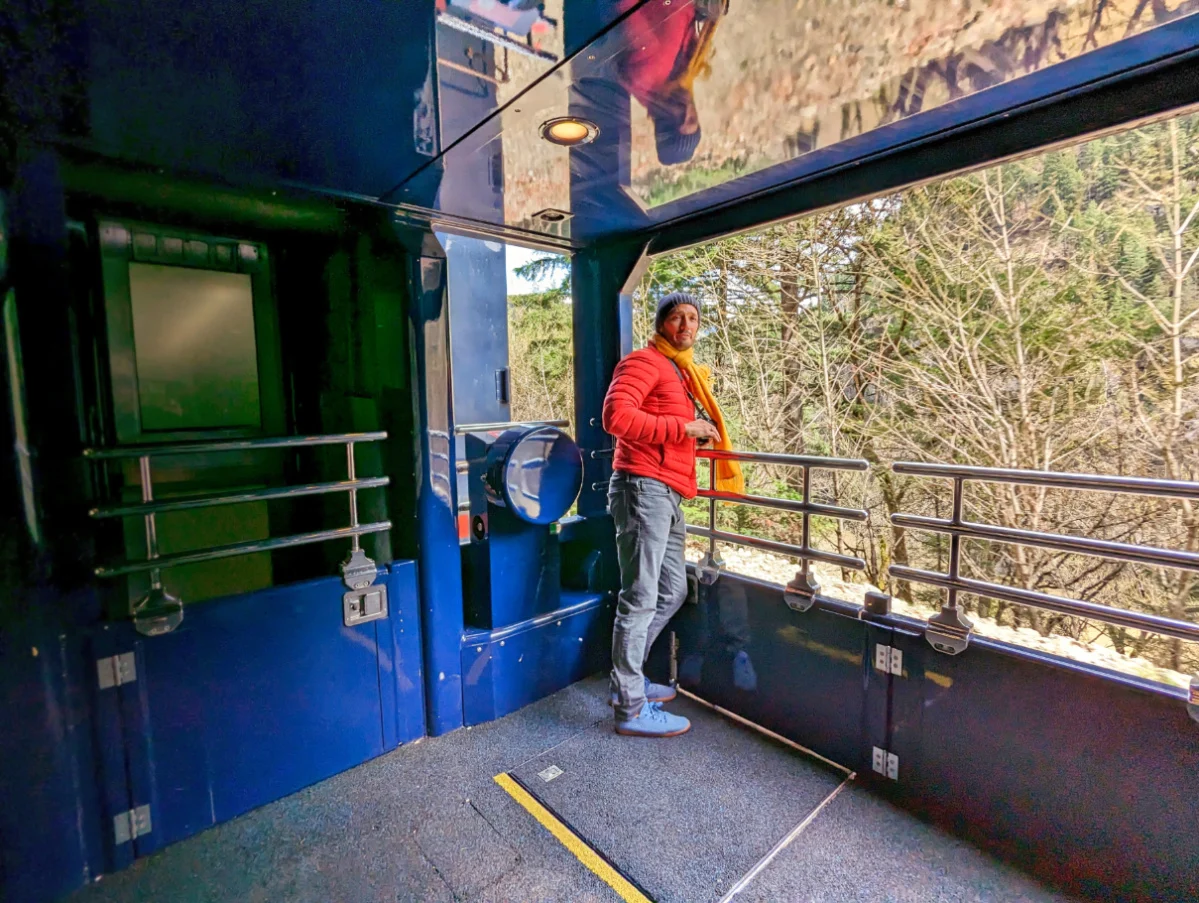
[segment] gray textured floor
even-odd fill
[[[603,679],[590,679],[492,724],[416,743],[174,846],[78,892],[70,903],[284,903],[408,903],[506,903],[520,901],[616,902],[618,896],[567,852],[492,780],[500,772],[514,771],[585,834],[605,832],[612,849],[604,851],[663,902],[713,900],[837,785],[840,777],[683,701],[670,706],[693,716],[697,726],[687,736],[661,742],[616,737],[610,732]],[[973,903],[977,901],[1064,902],[1026,877],[852,786],[821,812],[802,835],[736,898],[740,901]],[[563,768],[563,775],[546,785],[535,775],[551,763]],[[641,790],[622,804],[621,780]]]
[[[737,903],[776,903],[780,901],[803,901],[807,903],[1034,903],[1066,903],[1074,898],[1049,890],[1029,877],[944,832],[923,823],[852,783],[818,815],[807,829],[737,896]]]
[[[499,721],[408,746],[164,850],[71,896],[71,903],[283,903],[409,903],[541,901],[611,902],[613,893],[494,784],[493,777],[612,716],[602,694],[607,681],[592,678]]]
[[[669,704],[670,711],[690,717],[694,726],[688,734],[668,741],[620,737],[605,722],[520,767],[515,774],[543,801],[658,903],[714,903],[842,782],[844,775],[682,698]],[[547,783],[537,773],[556,765],[563,773]]]

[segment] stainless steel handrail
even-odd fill
[[[688,534],[720,541],[759,549],[782,555],[807,558],[829,564],[854,569],[864,569],[865,561],[859,558],[810,548],[806,549],[796,545],[739,534],[705,528],[701,526],[688,524],[685,528]]]
[[[905,566],[893,565],[889,570],[892,575],[898,578],[995,599],[1100,621],[1118,626],[1144,630],[1184,640],[1199,641],[1199,625],[1154,615],[1128,611],[1096,603],[1086,602],[984,581],[960,577],[953,579],[944,574]]]
[[[361,526],[358,515],[358,491],[389,485],[388,477],[357,478],[354,454],[355,444],[387,439],[386,431],[366,432],[130,446],[105,449],[86,449],[83,455],[91,460],[101,461],[138,458],[142,503],[133,505],[96,506],[88,513],[95,518],[139,516],[143,519],[146,538],[146,559],[139,562],[128,561],[94,568],[97,577],[108,578],[143,572],[150,574],[150,590],[131,607],[138,631],[151,635],[172,631],[183,619],[183,601],[165,590],[160,574],[165,568],[349,537],[351,541],[350,555],[341,565],[343,580],[352,591],[369,587],[376,578],[376,565],[362,552],[360,538],[364,534],[382,532],[391,528],[390,520]],[[153,488],[152,458],[176,455],[303,447],[345,445],[347,476],[346,480],[174,499],[155,500]],[[158,551],[156,516],[161,513],[253,501],[298,497],[337,492],[348,493],[350,526],[281,537],[254,540],[163,556]]]
[[[213,453],[291,447],[304,447],[380,441],[388,438],[385,431],[286,437],[268,437],[237,440],[218,440],[203,442],[125,446],[101,449],[89,448],[83,451],[84,457],[95,460],[168,456],[195,453]]]
[[[894,473],[953,480],[952,516],[949,520],[899,513],[890,516],[893,526],[950,535],[949,570],[948,574],[891,564],[887,573],[898,579],[944,588],[948,595],[940,613],[930,618],[926,637],[935,648],[954,655],[966,649],[974,625],[959,610],[957,596],[961,592],[1081,617],[1176,638],[1199,641],[1199,626],[1167,618],[960,576],[961,539],[979,539],[1123,561],[1199,571],[1199,555],[1184,551],[976,523],[962,519],[964,484],[971,481],[1144,495],[1157,497],[1199,499],[1199,483],[1140,478],[906,462],[892,464]]]
[[[1065,488],[1179,498],[1199,499],[1199,482],[1175,481],[1150,478],[1096,475],[1075,473],[1025,470],[914,462],[897,462],[892,465],[893,472],[905,475],[924,476],[985,482],[1008,483],[1056,488]]]
[[[197,563],[231,557],[345,538],[357,538],[362,535],[387,531],[392,527],[390,520],[350,527],[343,527],[273,538],[247,541],[211,548],[162,556],[146,561],[129,561],[106,567],[98,567],[95,572],[98,577],[110,578],[175,566]]]
[[[708,489],[700,489],[697,496],[721,502],[740,504],[799,513],[807,512],[819,516],[855,521],[865,521],[867,517],[866,511],[799,500],[792,500],[716,491]]]
[[[1028,546],[1143,564],[1166,566],[1187,570],[1199,571],[1199,554],[1189,552],[1103,540],[996,526],[966,521],[956,524],[948,520],[916,515],[895,514],[890,520],[893,525],[906,528]]]
[[[132,505],[97,507],[90,510],[88,515],[97,519],[143,515],[257,501],[274,500],[384,487],[390,484],[389,476],[330,482],[247,490],[223,495],[177,498]]]
[[[569,427],[569,421],[565,420],[547,421],[499,422],[465,424],[455,425],[454,431],[456,435],[483,432],[495,432],[522,427],[540,427],[547,426],[561,428]]]
[[[810,562],[817,561],[855,570],[865,569],[865,563],[862,559],[812,548],[810,537],[810,517],[821,516],[844,520],[863,521],[868,517],[864,510],[822,504],[811,501],[811,471],[816,469],[859,471],[868,471],[869,463],[861,459],[845,459],[814,456],[698,449],[697,457],[709,460],[709,487],[697,493],[709,503],[709,523],[707,528],[688,525],[687,533],[709,539],[708,553],[699,564],[700,581],[711,585],[718,577],[722,563],[717,554],[717,542],[753,547],[800,559],[800,569],[785,588],[784,597],[790,607],[803,612],[810,608],[820,587],[811,571]],[[802,471],[802,496],[799,501],[720,491],[716,489],[716,461],[727,460],[800,467]],[[719,503],[743,504],[798,513],[802,516],[801,545],[795,545],[722,531],[716,529],[716,510]]]
[[[868,471],[869,463],[862,459],[846,459],[830,457],[720,450],[702,448],[697,450],[697,456],[704,459],[721,460],[731,460],[743,462],[773,464],[804,467],[814,469],[861,471]]]

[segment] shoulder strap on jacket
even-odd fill
[[[692,404],[698,419],[706,420],[710,421],[710,418],[694,396],[689,387],[686,379],[681,369],[674,360],[667,358],[675,371],[685,392]]]

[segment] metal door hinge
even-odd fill
[[[892,780],[898,780],[899,768],[899,756],[877,747],[872,747],[872,770]]]
[[[118,814],[114,818],[114,844],[120,845],[150,833],[152,829],[150,806],[146,804]]]
[[[877,644],[875,649],[874,664],[875,669],[883,673],[887,673],[897,676],[903,676],[903,655],[901,649],[881,644]]]
[[[99,687],[102,691],[111,688],[136,681],[137,677],[135,655],[132,651],[121,654],[98,659],[97,664]]]

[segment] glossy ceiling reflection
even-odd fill
[[[438,29],[441,118],[445,151],[430,170],[412,177],[384,200],[432,208],[450,216],[586,241],[619,231],[637,230],[795,176],[794,161],[1111,44],[1199,10],[1199,0],[804,0],[526,0],[448,0]],[[540,139],[543,122],[565,115],[582,116],[600,126],[597,140],[572,150]],[[466,10],[477,19],[522,18],[514,33],[495,25],[492,36],[467,49],[457,20],[448,28],[443,20]],[[570,34],[591,34],[615,21],[606,32],[571,55]],[[476,97],[466,97],[458,78],[475,79]],[[493,77],[491,83],[460,70],[477,66]],[[508,42],[518,40],[533,51],[516,53]]]

